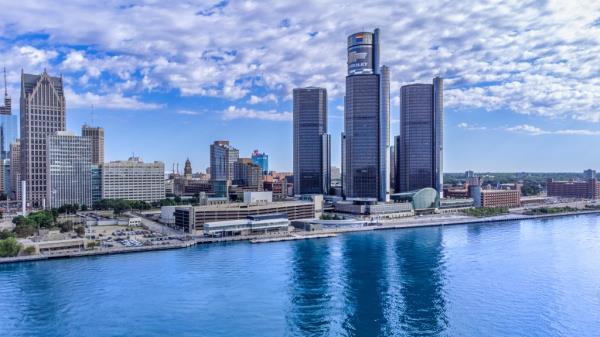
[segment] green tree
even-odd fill
[[[9,237],[9,238],[2,240],[0,240],[0,257],[10,257],[18,255],[19,252],[21,248],[21,244],[13,237]]]
[[[77,226],[76,228],[75,226],[75,231],[79,237],[83,237],[85,234],[85,227],[81,226]]]
[[[15,236],[15,234],[10,231],[6,230],[2,230],[1,232],[0,230],[0,240],[3,240],[12,237],[14,238]]]

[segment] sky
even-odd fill
[[[105,127],[105,160],[123,160],[134,154],[147,161],[162,160],[168,169],[178,162],[181,170],[187,157],[191,160],[194,171],[204,170],[209,164],[209,144],[216,140],[227,139],[246,157],[255,149],[268,153],[271,170],[292,171],[292,88],[316,85],[328,89],[329,132],[332,136],[332,165],[340,167],[340,134],[343,129],[343,100],[346,71],[346,38],[351,32],[381,30],[381,63],[390,66],[392,98],[392,135],[398,135],[400,86],[412,83],[430,83],[437,74],[445,79],[444,171],[448,172],[475,171],[579,172],[587,168],[600,169],[600,6],[599,0],[432,1],[287,1],[168,1],[150,0],[60,1],[0,0],[0,66],[6,67],[9,94],[13,97],[13,113],[17,114],[21,72],[39,74],[46,68],[51,75],[63,75],[67,106],[67,130],[78,132],[83,122]]]

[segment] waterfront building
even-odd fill
[[[439,193],[443,193],[443,78],[437,77],[433,79],[433,84],[413,84],[402,86],[400,96],[400,129],[399,142],[397,150],[397,191],[404,192],[430,187],[436,189]]]
[[[233,180],[234,172],[233,165],[239,158],[239,152],[235,147],[230,146],[229,141],[215,141],[210,147],[210,173],[212,181],[221,180],[225,180],[229,181]]]
[[[102,164],[102,199],[121,199],[153,202],[161,200],[165,198],[164,163],[157,161],[150,163],[144,163],[142,159],[138,157],[132,157],[125,161],[115,161]]]
[[[286,214],[282,214],[274,213],[275,214],[261,215],[250,215],[245,219],[220,221],[205,223],[203,226],[203,233],[207,236],[216,236],[220,237],[227,236],[261,234],[284,232],[289,231],[290,222]]]
[[[57,208],[67,204],[92,205],[92,146],[90,138],[86,137],[77,136],[72,133],[61,131],[47,136],[47,152],[47,197],[49,208]]]
[[[21,168],[20,157],[21,153],[20,148],[20,139],[16,139],[10,146],[11,147],[10,154],[10,163],[11,167],[10,171],[11,189],[11,193],[9,193],[9,197],[14,200],[20,200],[21,196]]]
[[[21,73],[20,122],[21,178],[26,181],[27,202],[33,207],[42,207],[45,203],[47,196],[47,136],[59,131],[65,131],[66,123],[66,111],[62,77],[49,76],[45,69],[41,75],[36,75]]]
[[[410,203],[406,202],[402,203],[380,202],[373,198],[371,199],[362,198],[353,200],[339,201],[334,204],[335,212],[352,214],[366,218],[371,218],[375,217],[380,218],[396,218],[415,215]]]
[[[500,190],[488,190],[480,189],[480,198],[473,197],[475,201],[475,206],[486,207],[498,207],[515,208],[521,206],[521,193],[520,189]],[[474,189],[476,192],[477,188]]]
[[[265,152],[261,153],[257,150],[254,150],[254,151],[251,157],[253,163],[261,167],[262,173],[263,175],[267,175],[269,171],[268,156]]]
[[[594,178],[583,181],[555,181],[552,179],[547,180],[547,196],[552,197],[586,199],[600,199],[600,182]]]
[[[324,88],[308,87],[293,89],[293,151],[294,163],[293,181],[295,194],[327,194],[331,185],[330,156],[330,136],[327,132],[327,92]]]
[[[258,165],[254,163],[251,159],[247,158],[239,158],[234,164],[234,177],[233,184],[242,187],[252,190],[259,191],[263,191],[263,179],[262,168]]]
[[[203,225],[208,222],[231,220],[245,219],[249,216],[279,213],[286,214],[289,220],[304,219],[311,219],[315,218],[315,203],[304,201],[285,201],[264,204],[262,203],[255,204],[239,203],[235,203],[206,206],[182,206],[176,207],[174,214],[175,218],[175,227],[189,233],[194,233],[197,231],[203,231]]]
[[[82,136],[87,137],[91,139],[92,149],[92,163],[95,165],[99,165],[103,164],[104,160],[104,129],[101,127],[94,127],[84,124],[81,131]]]
[[[407,202],[411,204],[413,210],[421,212],[426,211],[432,211],[440,207],[440,197],[439,192],[432,188],[428,187],[417,190],[406,192],[396,193],[391,196],[393,201],[399,203],[403,203]]]
[[[390,95],[389,91],[390,83],[389,69],[385,66],[379,66],[379,28],[372,32],[364,32],[352,34],[348,38],[348,75],[346,79],[345,111],[344,116],[344,132],[342,138],[343,159],[342,168],[342,180],[345,197],[356,198],[375,198],[381,201],[388,200],[390,187],[389,170],[389,143]]]

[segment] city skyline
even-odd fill
[[[268,154],[271,168],[278,171],[292,171],[291,88],[312,85],[328,89],[329,132],[332,136],[332,166],[341,167],[340,158],[345,68],[345,36],[356,31],[382,27],[382,57],[391,69],[391,136],[397,135],[399,114],[398,98],[400,85],[429,82],[436,74],[445,78],[445,145],[444,168],[445,172],[476,171],[579,171],[583,168],[600,166],[600,158],[588,155],[587,147],[600,146],[600,86],[597,77],[600,67],[588,58],[599,50],[600,22],[589,7],[580,8],[575,4],[541,4],[522,11],[524,5],[499,5],[495,11],[479,6],[480,17],[470,9],[436,4],[404,6],[402,14],[389,7],[392,13],[380,15],[383,5],[374,4],[365,16],[353,15],[344,23],[330,23],[335,3],[307,4],[306,8],[321,14],[311,17],[303,10],[292,17],[286,16],[292,5],[281,3],[268,13],[260,4],[230,2],[201,6],[171,6],[167,8],[142,3],[126,6],[81,7],[67,2],[68,11],[46,8],[53,15],[23,14],[24,8],[16,4],[7,4],[2,14],[0,53],[7,69],[8,93],[12,98],[12,114],[18,114],[19,81],[21,68],[29,74],[41,74],[46,67],[52,75],[63,74],[69,131],[76,131],[84,123],[106,128],[106,161],[128,158],[133,151],[148,161],[162,160],[168,168],[189,158],[199,172],[208,166],[208,146],[214,139],[228,139],[239,148],[242,157],[248,157],[256,147]],[[168,14],[179,16],[182,27],[176,26],[171,19],[158,23],[160,31],[141,30],[135,34],[125,28],[133,24],[144,26],[140,20],[158,20]],[[245,33],[232,33],[227,24],[217,30],[205,23],[217,20],[240,24],[248,14],[253,16]],[[124,36],[117,34],[116,28],[97,24],[144,11],[146,19],[135,16],[121,27]],[[203,26],[204,35],[196,40],[190,37],[196,26]],[[393,17],[404,17],[401,21],[391,25]],[[80,17],[87,17],[90,23],[80,23]],[[97,15],[84,15],[93,9]],[[67,24],[55,25],[56,19]],[[79,17],[67,13],[83,13]]]

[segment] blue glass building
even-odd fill
[[[251,158],[253,163],[257,165],[262,168],[261,169],[263,174],[264,175],[268,174],[269,169],[268,166],[268,155],[265,153],[261,153],[257,150],[256,149],[253,153]]]
[[[17,115],[5,114],[0,114],[0,146],[1,150],[0,159],[10,159],[10,144],[14,142],[18,137]]]

